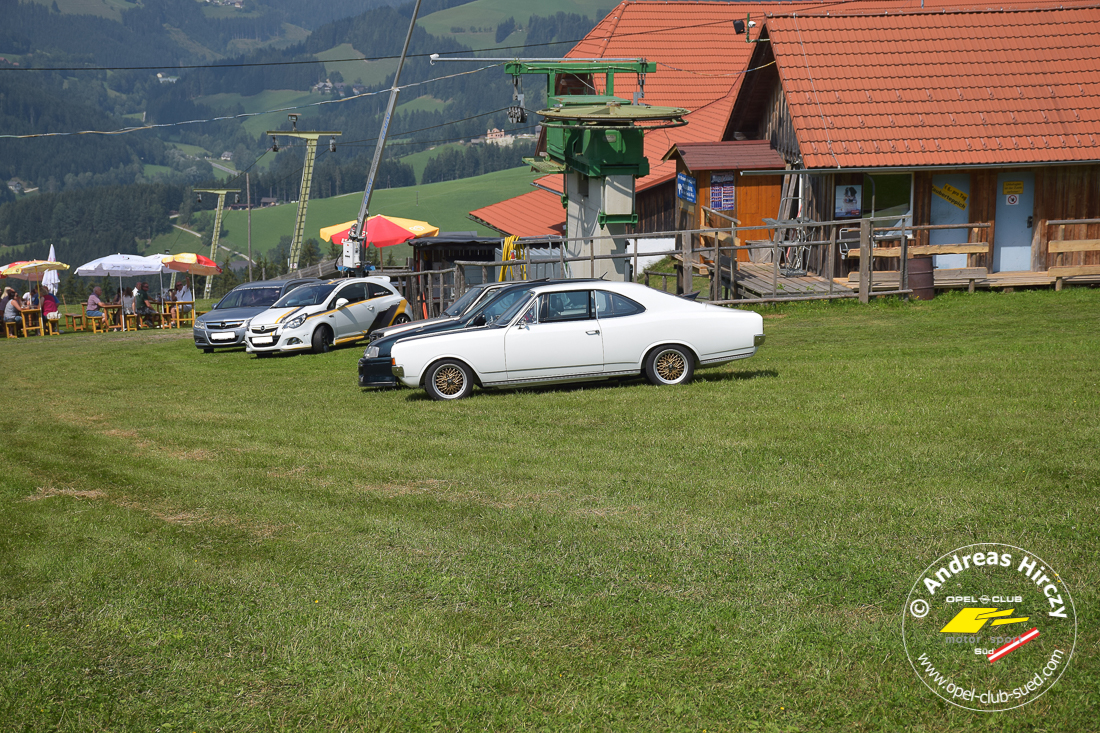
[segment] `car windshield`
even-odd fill
[[[458,300],[452,305],[443,311],[442,316],[454,317],[461,315],[485,293],[486,287],[474,287],[468,291]]]
[[[487,321],[493,325],[500,326],[506,326],[525,307],[529,304],[530,300],[529,296],[530,290],[520,290],[511,292],[497,299],[497,301],[502,301],[508,296],[515,296],[510,298],[507,306],[503,308],[495,314],[491,315],[488,313],[489,308],[485,309],[486,313]],[[497,305],[495,300],[489,307]]]
[[[247,307],[259,307],[268,308],[278,300],[280,287],[257,287],[255,288],[241,288],[232,291],[214,306],[214,309],[223,309]]]
[[[333,282],[301,286],[288,293],[272,306],[276,308],[309,306],[321,304],[325,301],[339,283]]]

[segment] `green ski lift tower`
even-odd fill
[[[543,174],[563,173],[565,194],[561,198],[567,213],[567,237],[585,239],[568,243],[567,250],[570,256],[626,254],[627,227],[638,224],[634,180],[649,174],[649,164],[644,154],[644,135],[648,130],[683,126],[688,109],[643,105],[645,76],[656,71],[656,64],[642,59],[610,58],[569,59],[445,58],[433,53],[430,61],[503,62],[505,71],[513,77],[513,105],[509,110],[509,120],[516,125],[527,121],[520,77],[534,74],[547,76],[547,108],[538,112],[544,119],[545,149],[543,156],[523,159]],[[627,258],[594,261],[594,276],[621,281],[627,279]],[[630,99],[614,96],[615,74],[637,74],[639,91]],[[602,92],[595,85],[599,75],[603,76]]]

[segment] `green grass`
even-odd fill
[[[219,111],[230,111],[239,103],[245,112],[252,113],[298,106],[323,101],[324,96],[296,90],[266,90],[255,95],[243,96],[238,93],[220,93],[199,98],[204,103]],[[269,130],[288,129],[287,112],[271,112],[273,113],[244,118],[242,124],[251,135],[256,136]],[[304,107],[295,111],[303,120],[317,115],[317,107]]]
[[[330,74],[334,71],[339,71],[346,84],[354,84],[358,78],[367,86],[382,84],[388,74],[392,73],[396,68],[396,60],[374,62],[336,61],[325,63],[326,72]],[[349,44],[342,44],[333,48],[315,55],[318,59],[326,61],[330,59],[346,59],[367,56],[355,49]]]
[[[425,95],[398,105],[398,109],[403,112],[424,111],[443,111],[447,106],[448,102]]]
[[[379,190],[372,195],[371,212],[427,221],[446,231],[478,231],[485,234],[493,234],[487,227],[480,227],[466,216],[469,211],[529,191],[529,182],[538,176],[525,168],[518,168],[466,179],[405,188]],[[297,208],[297,204],[285,204],[252,211],[253,249],[255,253],[265,252],[278,244],[280,237],[291,233]],[[362,192],[355,192],[344,196],[311,200],[308,205],[305,231],[307,237],[318,237],[321,228],[355,219],[362,201]],[[246,211],[226,212],[224,219],[228,234],[221,238],[221,242],[241,252],[247,245]],[[409,253],[406,246],[389,248],[400,263]]]
[[[417,180],[421,180],[424,169],[430,160],[450,148],[456,148],[463,149],[467,145],[460,143],[448,143],[435,146],[433,148],[402,157],[401,161],[412,166],[415,172]],[[517,195],[526,191],[517,191]]]
[[[151,178],[159,174],[169,174],[173,170],[168,166],[164,166],[152,164],[143,164],[143,175],[147,178]]]
[[[203,148],[194,145],[176,142],[172,142],[167,144],[170,145],[189,155],[204,158],[208,157],[211,153]]]
[[[58,8],[62,14],[76,14],[100,16],[115,21],[121,21],[121,11],[137,7],[136,3],[125,0],[56,0]],[[50,7],[54,0],[33,0],[39,4]]]
[[[769,731],[1092,731],[1098,683],[1096,487],[1100,481],[1099,290],[1063,291],[957,294],[926,303],[818,304],[766,309],[767,344],[753,360],[701,371],[693,385],[672,390],[631,384],[478,393],[460,404],[435,404],[413,389],[365,394],[355,387],[356,347],[321,355],[255,360],[240,352],[199,355],[183,333],[76,335],[5,343],[7,360],[36,368],[5,369],[0,530],[0,716],[8,730],[471,729]],[[916,574],[945,550],[981,540],[1016,543],[1055,563],[1074,594],[1080,621],[1077,654],[1063,679],[1037,703],[984,717],[944,704],[916,680],[901,645],[899,613]]]
[[[418,24],[431,34],[437,35],[452,36],[461,42],[481,47],[481,42],[487,39],[490,43],[485,46],[495,45],[495,30],[499,23],[512,16],[525,29],[530,15],[551,16],[558,12],[574,13],[594,18],[595,10],[613,8],[616,3],[610,2],[598,7],[582,0],[498,0],[476,0],[470,3],[435,12],[418,20]],[[452,27],[471,28],[487,28],[489,32],[452,34]],[[478,44],[473,44],[476,37]]]

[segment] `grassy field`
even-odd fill
[[[349,61],[328,61],[332,59],[347,59],[367,56],[355,49],[349,44],[342,44],[328,50],[315,54],[316,58],[327,62],[325,66],[327,72],[339,71],[347,84],[355,83],[358,78],[367,86],[382,84],[388,74],[392,73],[396,68],[396,61],[363,62]]]
[[[514,17],[518,24],[525,29],[530,15],[551,16],[558,12],[574,13],[594,18],[596,10],[608,10],[616,4],[610,1],[601,6],[579,0],[481,0],[472,2],[432,13],[418,20],[418,24],[433,35],[452,36],[460,42],[478,48],[495,46],[495,32],[498,25],[509,17]],[[524,33],[506,39],[508,44],[522,43]],[[452,33],[452,28],[464,28],[466,32]],[[470,29],[485,29],[471,33]]]
[[[198,98],[202,102],[221,112],[229,112],[239,103],[245,112],[252,113],[304,105],[325,100],[324,96],[296,90],[266,90],[258,94],[245,97],[238,93],[220,93]],[[290,129],[285,112],[272,112],[272,113],[243,119],[242,123],[250,135],[257,136],[269,130]],[[295,111],[305,120],[318,114],[316,107],[303,107]],[[302,129],[311,129],[307,125]]]
[[[927,303],[817,304],[766,309],[767,344],[753,360],[701,371],[689,387],[665,390],[640,383],[477,393],[460,404],[434,404],[419,391],[362,392],[354,385],[358,348],[257,361],[240,352],[200,355],[183,333],[75,335],[5,343],[7,361],[35,368],[5,370],[0,533],[0,715],[7,730],[460,729],[774,731],[1094,731],[1097,685],[1097,486],[1100,481],[1099,290],[1072,291],[956,294]],[[982,540],[1018,544],[1055,563],[1074,595],[1080,623],[1076,657],[1058,685],[1034,704],[997,715],[978,715],[944,704],[915,679],[900,641],[900,613],[911,584],[927,564],[949,549]]]
[[[424,169],[429,161],[449,148],[464,149],[467,145],[460,143],[448,143],[438,145],[433,148],[402,157],[401,161],[413,167],[417,180],[421,180]],[[527,191],[519,191],[517,194]]]
[[[492,234],[487,228],[479,226],[467,217],[469,211],[531,190],[528,183],[538,176],[523,167],[465,179],[405,188],[379,190],[372,195],[371,212],[428,221],[446,231],[479,231],[485,234]],[[284,204],[279,206],[254,210],[252,214],[253,252],[265,252],[278,244],[280,237],[291,232],[297,208],[297,204]],[[309,202],[306,221],[306,237],[317,237],[320,228],[355,219],[362,201],[362,191],[325,199],[313,199]],[[221,238],[221,243],[242,252],[247,245],[246,211],[226,212],[224,223],[229,233]],[[399,261],[407,255],[407,247],[391,248]]]

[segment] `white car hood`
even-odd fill
[[[315,310],[318,306],[295,306],[289,307],[271,308],[256,316],[252,320],[250,325],[254,328],[260,326],[267,326],[276,325],[287,320],[284,316],[288,316],[292,313],[297,311],[304,312]]]

